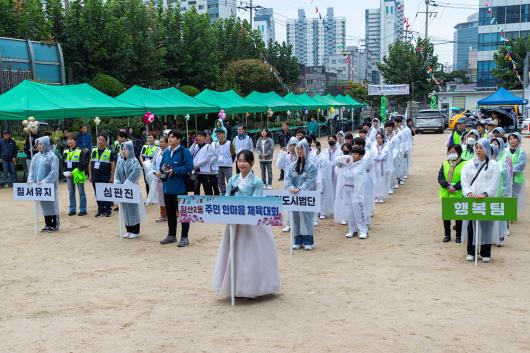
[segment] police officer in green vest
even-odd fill
[[[155,143],[156,137],[156,133],[150,133],[147,139],[147,144],[143,145],[140,155],[140,161],[143,169],[144,177],[144,182],[145,180],[147,195],[149,192],[149,185],[146,178],[146,171],[148,172],[150,170],[151,162],[155,155],[159,147]]]
[[[92,183],[95,191],[96,189],[96,184],[101,183],[113,183],[116,159],[116,155],[112,149],[107,146],[108,138],[104,133],[100,133],[97,140],[97,146],[92,149],[90,158],[89,175],[89,179]],[[97,201],[98,206],[98,210],[95,216],[96,217],[104,216],[109,217],[111,216],[111,209],[112,203],[104,201]]]
[[[126,131],[124,130],[126,129],[120,129],[116,140],[114,141],[113,146],[114,152],[116,156],[119,156],[121,153],[121,144],[122,144],[128,140],[128,136]]]
[[[462,151],[462,147],[456,144],[447,148],[447,160],[444,161],[439,171],[438,178],[438,182],[440,185],[439,195],[440,199],[447,198],[453,198],[462,197],[462,189],[460,181],[461,179],[461,172],[462,168],[466,162],[461,159]],[[443,220],[445,235],[442,242],[449,242],[451,239],[451,220]],[[462,220],[456,220],[456,243],[461,243]]]
[[[506,150],[507,154],[506,158],[511,158],[513,167],[513,178],[512,191],[513,197],[516,197],[518,201],[518,214],[525,210],[525,180],[524,171],[527,161],[526,152],[522,148],[521,141],[521,134],[517,132],[508,134],[508,141],[509,145]]]
[[[462,117],[458,119],[456,128],[451,135],[448,144],[448,146],[456,145],[460,145],[461,143],[461,137],[465,130],[466,120],[467,119]]]
[[[87,201],[83,182],[76,183],[72,174],[77,169],[75,173],[80,172],[86,172],[86,155],[81,148],[78,147],[77,142],[77,137],[73,134],[68,134],[68,148],[63,151],[63,165],[64,175],[67,179],[69,194],[69,211],[68,215],[72,216],[76,214],[76,187],[78,191],[80,202],[78,216],[83,216],[87,214]]]

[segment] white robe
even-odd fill
[[[317,162],[318,167],[317,180],[317,190],[320,194],[321,199],[320,200],[320,214],[325,216],[333,214],[334,208],[334,192],[332,180],[332,173],[333,167],[325,153],[321,152],[318,156]]]
[[[364,192],[366,185],[368,175],[367,175],[365,162],[363,159],[356,162],[352,162],[343,168],[342,174],[344,182],[344,186],[341,192],[343,196],[343,205],[350,234],[355,232],[364,233],[368,233],[368,226],[367,221],[369,217],[368,211],[365,207],[366,201],[366,193]]]
[[[363,189],[365,193],[364,198],[364,205],[366,225],[371,225],[371,220],[373,209],[375,204],[374,193],[374,182],[375,176],[373,155],[370,149],[366,149],[365,154],[362,159],[367,172],[366,179]]]
[[[387,176],[389,172],[388,169],[388,154],[389,156],[388,146],[386,143],[380,146],[375,142],[371,151],[374,158],[374,197],[381,199],[386,199],[388,195]]]

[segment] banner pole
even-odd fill
[[[230,269],[231,297],[231,305],[234,306],[235,304],[235,289],[234,258],[234,241],[235,231],[234,226],[232,223],[230,226],[230,251],[229,255],[230,261]]]
[[[123,240],[122,227],[122,219],[123,221],[122,208],[123,204],[121,203],[119,203],[119,235],[121,240]]]
[[[475,244],[475,266],[478,266],[478,249],[480,238],[480,227],[478,219],[476,222],[475,236],[474,239],[476,239]]]
[[[34,232],[35,238],[37,241],[38,237],[38,210],[37,201],[34,201]]]
[[[291,226],[293,217],[293,211],[289,212],[289,221],[288,225],[290,226],[290,255],[294,255],[293,254],[294,238],[293,227]]]

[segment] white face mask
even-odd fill
[[[475,144],[476,143],[476,139],[472,137],[469,137],[467,140],[467,145],[470,145],[471,146]]]
[[[448,155],[448,160],[453,161],[458,159],[458,154],[456,153],[451,153],[449,154]]]

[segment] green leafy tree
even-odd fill
[[[93,87],[104,93],[113,97],[115,97],[119,95],[125,91],[125,87],[120,81],[113,77],[109,75],[99,73],[90,83]]]
[[[10,19],[0,21],[0,36],[11,37],[18,37],[17,28],[18,30],[18,20],[19,20],[17,12],[15,10],[15,0],[0,0],[0,19]]]
[[[271,41],[269,44],[269,48],[265,50],[265,57],[266,61],[277,69],[280,76],[284,80],[286,84],[291,85],[297,84],[300,71],[300,67],[296,58],[293,54],[292,46],[288,45],[284,42],[281,44]]]
[[[65,27],[64,23],[65,19],[65,15],[61,0],[47,0],[45,4],[45,15],[49,25],[51,35],[54,40],[58,42],[62,42],[64,37],[64,33]]]
[[[166,49],[165,58],[165,64],[163,72],[163,76],[168,80],[170,84],[175,85],[180,83],[184,69],[182,40],[183,25],[180,7],[180,3],[176,2],[176,7],[172,7],[171,2],[163,14],[162,23],[164,30],[164,45]]]
[[[179,88],[182,92],[192,97],[193,97],[200,93],[200,92],[196,87],[189,85],[184,85]]]
[[[15,21],[17,25],[15,36],[19,38],[26,38],[36,40],[46,40],[50,38],[50,33],[49,26],[43,11],[42,3],[38,0],[15,0]]]
[[[219,89],[235,89],[238,93],[246,96],[253,91],[266,92],[279,90],[281,87],[279,81],[273,76],[270,66],[256,59],[246,59],[231,62],[223,73]]]
[[[244,59],[255,59],[260,58],[260,54],[264,51],[264,44],[261,38],[260,32],[252,29],[246,20],[242,21],[238,18],[231,17],[217,20],[214,25],[214,30],[216,38],[218,59],[222,70],[232,61]]]
[[[383,62],[377,65],[384,79],[385,83],[406,84],[411,84],[411,97],[395,98],[397,102],[410,99],[409,98],[427,103],[429,93],[438,88],[429,72],[436,72],[439,66],[437,56],[433,54],[433,47],[429,40],[418,38],[415,48],[412,43],[399,41],[390,46],[388,55],[383,58]]]
[[[523,75],[523,65],[527,52],[530,51],[530,40],[529,36],[524,38],[518,38],[514,41],[510,41],[505,45],[500,47],[497,52],[494,53],[494,58],[496,66],[493,70],[493,76],[500,81],[500,85],[508,89],[519,89],[523,87],[517,75],[514,71],[514,62],[515,64],[515,70],[522,79]],[[509,60],[510,56],[513,61]]]

